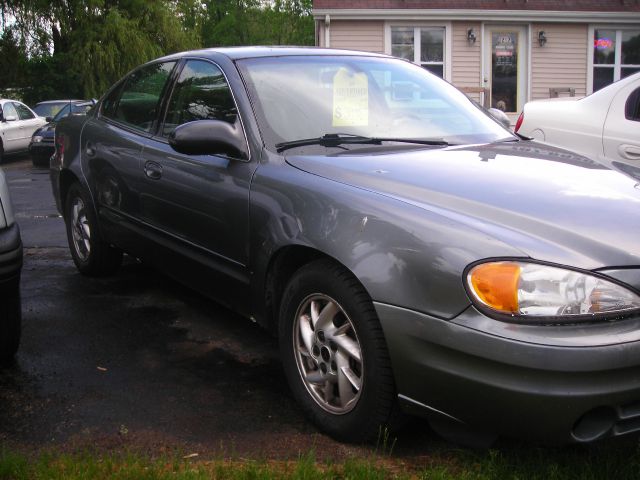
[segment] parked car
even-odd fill
[[[70,103],[81,102],[84,100],[74,99],[62,99],[58,100],[53,100],[43,101],[38,103],[33,107],[33,111],[39,116],[45,118],[49,121],[62,109]]]
[[[54,144],[55,125],[63,118],[70,114],[79,115],[86,114],[89,109],[96,103],[92,100],[90,101],[75,101],[71,103],[67,103],[51,120],[51,121],[38,129],[33,133],[29,147],[29,152],[34,166],[49,166],[49,160],[55,149]]]
[[[516,132],[549,144],[566,148],[586,156],[595,161],[603,161],[611,165],[628,164],[640,168],[640,73],[636,73],[580,99],[569,97],[535,101],[526,103],[516,125]]]
[[[0,99],[1,116],[0,117],[0,162],[2,162],[4,154],[17,153],[27,151],[33,132],[46,123],[46,120],[38,116],[30,109],[22,103],[14,100]]]
[[[278,336],[283,366],[294,396],[313,423],[338,439],[357,441],[377,438],[383,427],[396,428],[403,413],[425,416],[444,436],[488,441],[495,433],[545,441],[583,442],[640,430],[640,192],[637,180],[570,152],[517,137],[490,118],[457,89],[410,62],[381,55],[337,50],[286,48],[235,48],[193,51],[164,57],[135,69],[110,89],[88,116],[64,118],[56,128],[56,149],[50,170],[56,203],[65,220],[71,255],[79,271],[87,275],[108,275],[118,268],[125,251],[272,330]]]
[[[0,358],[0,364],[12,359],[18,349],[21,332],[21,306],[19,285],[23,254],[19,229],[14,217],[4,172],[0,168],[0,299]]]

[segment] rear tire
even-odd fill
[[[91,201],[88,196],[78,183],[74,183],[69,189],[66,199],[65,208],[65,221],[69,246],[72,257],[76,266],[81,273],[88,276],[104,276],[114,273],[120,266],[122,262],[122,251],[113,247],[102,240],[99,233],[97,220],[93,210]]]
[[[370,297],[354,276],[341,266],[329,260],[320,260],[303,267],[294,274],[285,291],[281,305],[279,329],[280,351],[286,376],[294,396],[310,420],[321,429],[337,439],[353,442],[384,440],[389,431],[396,427],[399,420],[395,385],[385,339]]]
[[[14,282],[12,282],[6,292],[3,292],[4,299],[0,304],[0,363],[4,364],[13,358],[18,349],[21,335],[21,307],[19,283],[19,278]]]

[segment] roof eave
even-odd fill
[[[382,20],[401,21],[408,20],[412,21],[429,20],[490,21],[569,23],[612,23],[635,24],[640,23],[640,12],[609,12],[559,11],[535,10],[482,10],[460,9],[313,9],[313,17],[318,20],[324,20],[328,14],[331,19],[340,20]]]

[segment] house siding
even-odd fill
[[[532,24],[531,65],[531,100],[549,98],[550,94],[549,89],[556,87],[568,87],[575,88],[575,96],[586,96],[587,88],[587,76],[588,60],[587,56],[588,34],[588,25],[548,24]],[[548,42],[541,48],[537,40],[539,31],[544,31]]]
[[[453,22],[452,27],[452,62],[451,81],[457,88],[477,88],[482,86],[481,81],[481,27],[480,23],[466,22]],[[477,37],[476,43],[470,46],[467,39],[467,33],[469,29],[473,29]],[[476,93],[470,93],[469,96],[479,102],[482,102],[481,95]]]
[[[384,53],[384,22],[380,21],[331,21],[330,26],[330,48],[341,48],[366,51],[369,52]]]

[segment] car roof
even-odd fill
[[[382,57],[387,57],[389,56],[376,53],[351,50],[335,49],[331,49],[316,47],[269,46],[250,46],[248,47],[236,47],[214,48],[195,50],[183,52],[176,54],[163,57],[163,59],[178,58],[191,56],[212,57],[222,54],[233,60],[264,57],[303,56],[359,56]]]

